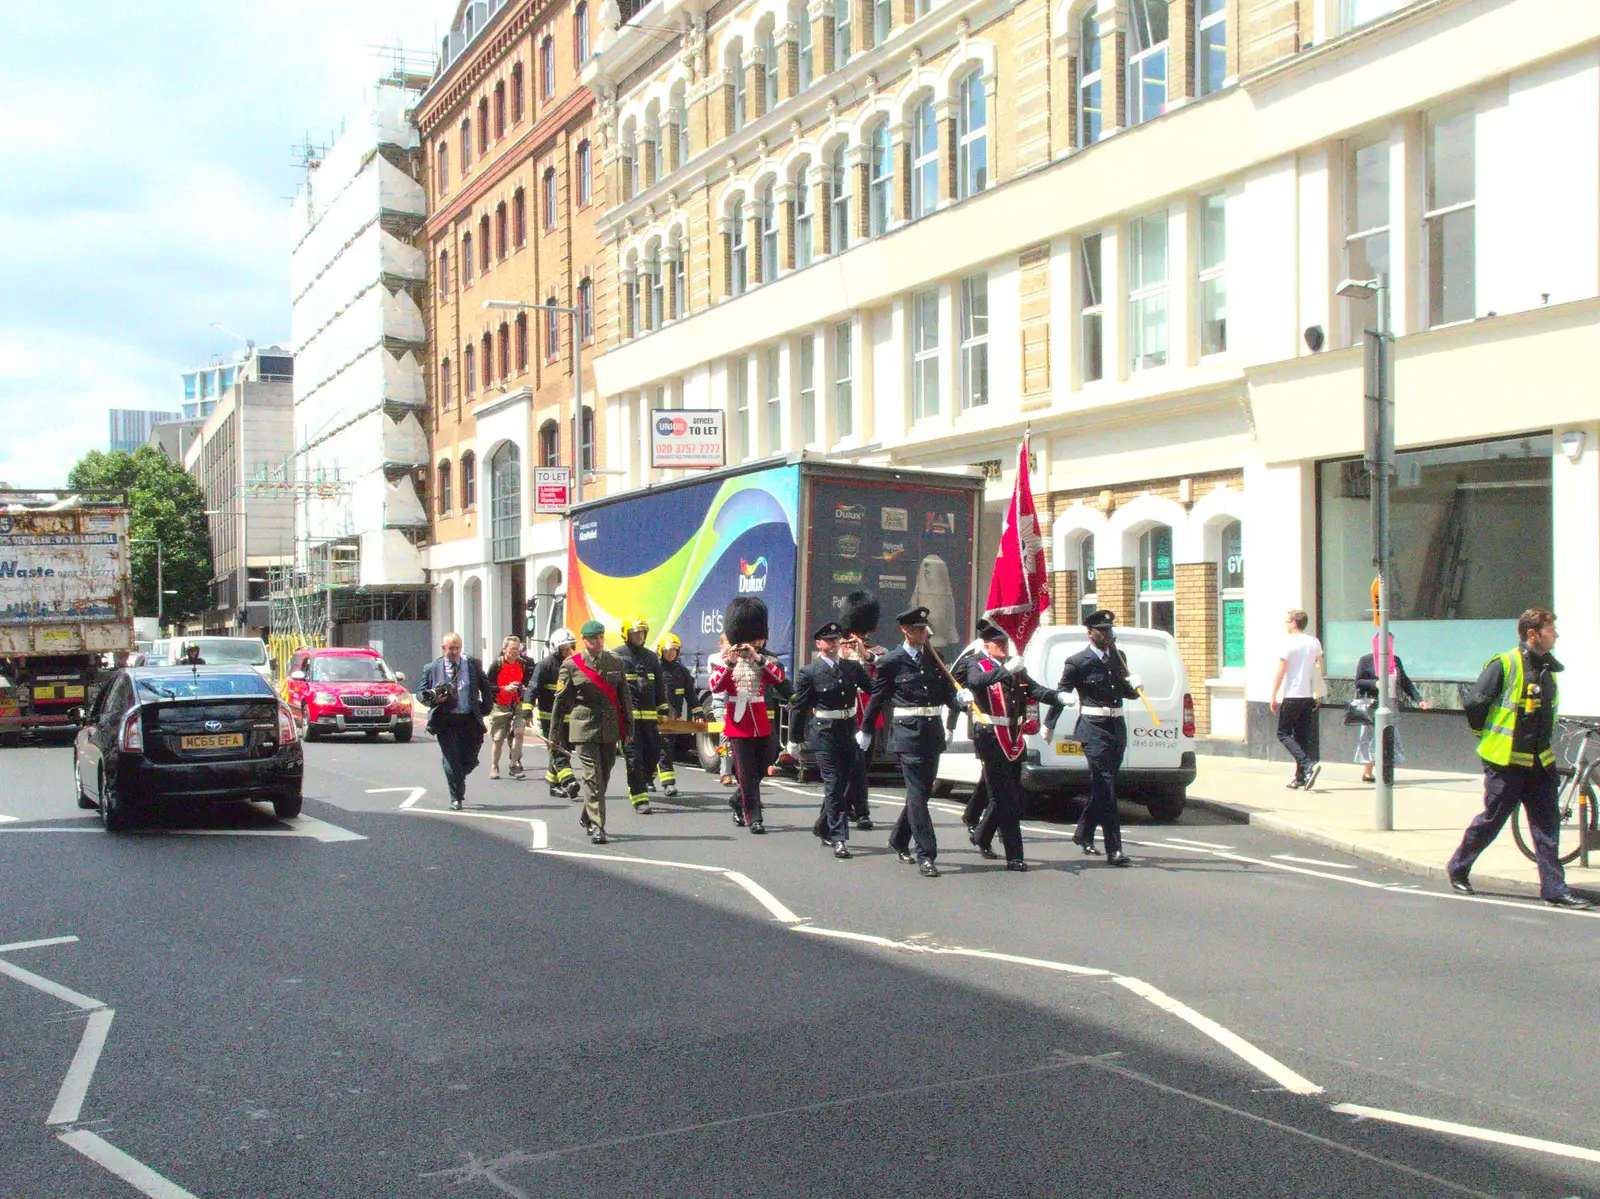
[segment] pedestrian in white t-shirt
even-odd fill
[[[1272,691],[1272,709],[1278,716],[1277,738],[1296,761],[1296,773],[1288,785],[1290,789],[1311,789],[1319,773],[1318,754],[1316,682],[1322,667],[1323,647],[1317,638],[1305,633],[1309,615],[1301,610],[1290,610],[1286,616],[1286,637]]]

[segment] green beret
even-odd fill
[[[582,637],[588,638],[602,635],[606,631],[604,626],[600,621],[591,620],[584,623],[579,630]]]

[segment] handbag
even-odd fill
[[[1374,712],[1376,705],[1376,697],[1362,696],[1358,695],[1349,700],[1344,711],[1343,723],[1347,726],[1371,726],[1374,722]]]

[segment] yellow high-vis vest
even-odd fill
[[[1479,735],[1478,752],[1482,759],[1494,765],[1532,766],[1535,760],[1533,754],[1515,751],[1514,746],[1518,722],[1524,714],[1531,715],[1532,709],[1523,696],[1525,679],[1521,650],[1498,654],[1503,676],[1502,692],[1496,704],[1490,711]],[[1540,765],[1549,766],[1554,762],[1553,752],[1547,748],[1537,754]],[[1556,701],[1551,700],[1551,719],[1555,718]]]

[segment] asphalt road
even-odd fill
[[[466,813],[448,813],[436,747],[426,737],[406,746],[352,742],[309,745],[306,816],[286,827],[265,806],[165,813],[148,831],[111,837],[72,802],[70,746],[0,750],[0,1196],[339,1196],[1438,1195],[1600,1195],[1600,1109],[1590,1049],[1600,923],[1512,898],[1474,902],[1323,849],[1190,812],[1179,825],[1152,826],[1126,808],[1136,868],[1119,872],[1078,854],[1063,823],[1029,822],[1026,876],[978,858],[949,806],[936,809],[944,877],[924,880],[885,849],[894,793],[875,789],[879,829],[854,835],[855,859],[837,863],[810,835],[816,788],[769,787],[767,838],[731,826],[724,791],[690,766],[685,797],[639,817],[612,786],[611,846],[592,848],[578,830],[575,805],[549,799],[542,783],[472,777]]]

